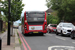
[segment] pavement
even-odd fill
[[[15,33],[15,36],[10,36],[10,45],[7,45],[7,31],[5,31],[5,32],[0,34],[0,38],[2,39],[2,45],[1,50],[21,50],[20,47],[20,46],[17,34],[17,30],[15,28],[13,32]]]

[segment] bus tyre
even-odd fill
[[[24,36],[27,36],[27,34],[24,34]]]
[[[42,34],[41,32],[41,36],[44,36],[43,32]]]

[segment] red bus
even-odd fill
[[[22,33],[25,34],[33,34],[38,33],[44,35],[42,34],[47,33],[47,28],[46,30],[47,25],[46,14],[46,12],[42,11],[27,11],[24,13],[24,17],[22,17],[22,26],[21,30],[22,28]]]

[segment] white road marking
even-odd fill
[[[60,49],[63,50],[65,49]]]
[[[67,50],[71,50],[73,49],[69,49]]]
[[[58,50],[58,49],[54,49],[54,50]],[[60,50],[64,50],[62,49],[60,49]]]
[[[58,50],[58,49],[54,49],[54,50]],[[60,49],[60,50],[64,50],[62,49]]]
[[[75,42],[71,42],[74,43],[75,45]]]
[[[64,50],[61,48],[67,49],[68,50],[72,49],[70,50],[74,50],[75,48],[75,47],[71,46],[52,46],[47,48],[49,49],[47,50],[52,50],[52,48],[54,48],[56,49],[54,50],[58,50],[56,48],[60,48],[62,49],[60,50]]]
[[[63,40],[67,40],[66,39],[59,37],[56,36],[56,38]]]
[[[56,50],[58,49],[53,49]]]

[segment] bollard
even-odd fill
[[[0,37],[0,50],[1,50],[2,43],[2,39]]]

